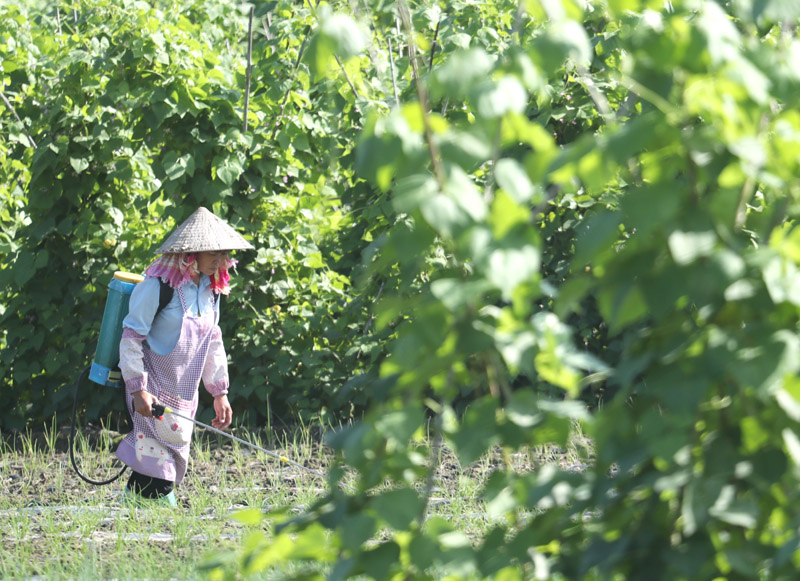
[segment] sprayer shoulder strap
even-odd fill
[[[157,316],[167,305],[171,300],[174,294],[174,289],[167,283],[160,278],[159,279],[160,286],[159,293],[159,304],[155,316]]]
[[[167,283],[160,278],[159,279],[160,286],[159,293],[159,304],[155,316],[157,316],[169,303],[171,301],[174,294],[174,289]],[[219,295],[215,293],[213,296],[215,306],[219,299]]]

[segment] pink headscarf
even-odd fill
[[[183,253],[179,254],[172,253],[161,255],[152,262],[145,271],[146,278],[156,277],[160,278],[169,284],[173,289],[177,289],[198,274],[196,253]],[[230,276],[228,270],[237,264],[236,260],[227,258],[211,278],[211,288],[214,293],[228,295],[230,291]]]

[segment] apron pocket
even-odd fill
[[[163,441],[176,445],[184,445],[190,442],[194,423],[166,412],[161,420],[155,419],[154,424],[156,433]]]
[[[190,442],[194,425],[191,421],[178,417],[171,413],[165,413],[161,420],[154,419],[153,423],[156,434],[164,441],[171,444],[181,446],[188,444]],[[189,417],[193,415],[192,411],[192,402],[184,400],[171,394],[165,392],[161,392],[158,397],[160,402],[165,403],[168,407],[173,408],[182,415]]]

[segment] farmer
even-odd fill
[[[199,381],[203,380],[204,387],[213,397],[213,405],[216,416],[211,422],[214,427],[225,430],[232,422],[232,410],[227,397],[229,382],[226,355],[219,325],[220,295],[229,293],[229,269],[236,263],[228,257],[228,251],[254,248],[227,223],[201,206],[168,237],[154,254],[162,254],[145,271],[145,280],[137,285],[131,295],[129,313],[124,320],[119,365],[124,379],[129,411],[135,428],[121,441],[116,456],[133,470],[122,497],[127,504],[148,504],[147,498],[176,507],[174,486],[180,483],[186,473],[193,423],[168,413],[159,419],[152,416],[152,404],[161,403],[181,414],[193,418],[197,410]]]

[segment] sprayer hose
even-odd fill
[[[79,377],[75,385],[75,390],[74,401],[71,419],[71,423],[69,439],[69,454],[71,463],[73,468],[80,478],[86,482],[97,486],[109,484],[117,480],[126,470],[128,466],[124,465],[118,473],[110,479],[102,481],[95,481],[82,474],[77,465],[75,460],[74,447],[76,421],[78,402],[79,387],[88,375],[91,367],[87,367]]]

